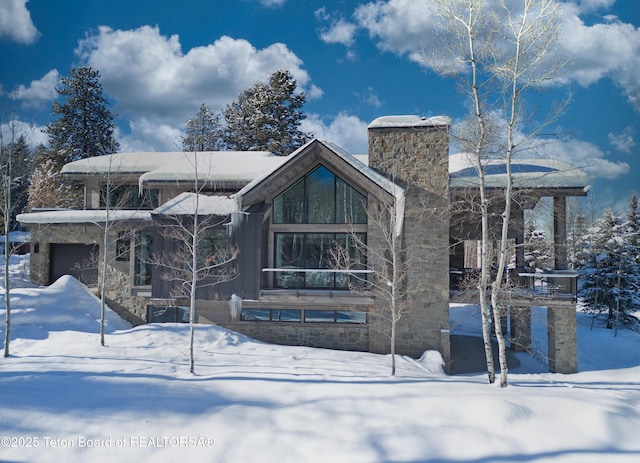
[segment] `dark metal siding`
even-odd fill
[[[50,261],[49,284],[54,282],[63,275],[72,275],[80,281],[89,285],[96,285],[98,277],[97,265],[98,245],[92,244],[70,244],[50,243]]]

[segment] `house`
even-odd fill
[[[411,263],[406,270],[407,306],[397,328],[397,353],[418,357],[426,350],[439,350],[448,362],[450,349],[449,314],[451,275],[467,271],[465,257],[478,237],[477,221],[461,220],[451,206],[458,196],[478,189],[467,159],[449,156],[449,121],[447,117],[388,116],[373,120],[368,129],[369,155],[353,156],[330,142],[314,139],[285,158],[265,152],[123,153],[67,163],[62,172],[66,179],[84,184],[85,210],[24,213],[17,219],[30,230],[32,239],[31,278],[37,284],[49,284],[64,273],[72,273],[89,284],[99,280],[97,266],[88,264],[107,251],[109,266],[107,297],[110,306],[137,322],[184,321],[188,301],[176,295],[176,283],[163,278],[162,267],[148,258],[175,249],[175,242],[162,235],[170,219],[193,216],[195,198],[199,199],[198,215],[216,219],[206,239],[212,248],[234,245],[240,251],[234,264],[234,279],[197,288],[197,315],[199,323],[215,323],[267,342],[385,353],[389,350],[388,325],[375,315],[385,310],[383,301],[366,288],[371,279],[377,251],[385,253],[385,226],[391,226]],[[544,196],[554,196],[559,270],[566,266],[566,227],[562,210],[568,195],[585,195],[586,177],[562,164],[530,161],[517,170],[518,188],[527,199],[514,207],[517,218]],[[575,302],[572,335],[570,311],[564,301],[549,322],[552,370],[575,371]],[[336,266],[329,256],[338,249],[351,256],[358,254],[353,239],[368,246],[354,266]],[[382,223],[372,219],[379,205],[392,205],[390,220]],[[498,164],[488,177],[498,192],[505,176]],[[512,327],[522,345],[527,343],[527,325],[525,320]],[[516,244],[522,244],[524,227],[516,219],[511,233]],[[108,249],[102,249],[102,225],[108,220]],[[531,299],[523,298],[516,309],[526,315]],[[105,196],[107,182],[112,186],[107,209]],[[516,246],[518,264],[522,263],[522,251]]]

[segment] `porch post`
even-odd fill
[[[555,269],[568,269],[567,249],[566,245],[567,235],[566,212],[566,196],[554,196],[553,201],[554,238],[554,255]]]

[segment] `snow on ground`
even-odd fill
[[[510,374],[510,386],[505,389],[486,384],[485,375],[446,376],[438,369],[439,357],[430,353],[421,361],[400,357],[397,377],[389,377],[389,356],[265,344],[215,326],[196,327],[196,376],[188,373],[188,325],[152,324],[131,328],[109,312],[105,347],[99,346],[99,302],[86,288],[67,276],[48,288],[34,288],[24,282],[11,292],[13,326],[10,358],[0,358],[0,462],[172,462],[176,461],[251,462],[635,462],[640,460],[640,334],[628,331],[614,332],[597,327],[591,332],[589,318],[578,313],[580,374],[566,375],[544,373],[537,361],[524,362]],[[470,334],[476,332],[472,307],[454,306],[454,332]],[[25,262],[15,261],[13,270]]]

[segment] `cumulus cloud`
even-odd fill
[[[352,154],[360,154],[367,153],[367,128],[368,124],[357,117],[341,111],[337,116],[333,117],[329,123],[326,123],[321,116],[314,114],[309,115],[301,124],[301,130],[312,134],[316,138],[324,139],[334,143]]]
[[[129,133],[124,133],[117,129],[115,134],[120,143],[120,147],[121,151],[140,151],[144,152],[153,151],[178,151],[182,150],[181,139],[183,132],[175,126],[148,119],[144,117],[140,117],[129,121]]]
[[[60,79],[57,69],[53,69],[47,73],[39,80],[34,80],[27,86],[20,84],[16,90],[16,99],[21,100],[24,107],[38,107],[44,104],[55,100],[57,96],[56,87]]]
[[[115,112],[131,121],[131,134],[123,137],[130,147],[141,146],[140,140],[149,140],[147,135],[153,132],[149,127],[155,125],[163,141],[156,140],[151,146],[161,145],[167,149],[175,149],[170,139],[176,135],[169,127],[182,127],[187,119],[195,113],[204,101],[213,111],[220,111],[245,89],[259,81],[266,81],[270,73],[279,68],[288,68],[297,81],[299,88],[305,91],[309,99],[318,98],[322,95],[322,90],[313,84],[300,59],[283,43],[275,43],[263,49],[257,49],[248,41],[224,36],[210,44],[193,48],[184,52],[178,35],[168,36],[162,35],[158,27],[143,26],[133,30],[116,30],[103,26],[80,42],[76,52],[85,62],[100,71],[102,84],[105,91],[116,103]]]
[[[372,2],[358,6],[353,15],[358,26],[367,30],[371,38],[377,40],[377,44],[380,49],[402,55],[407,55],[411,60],[422,63],[423,59],[420,51],[422,44],[429,44],[435,41],[433,5],[427,0],[391,0],[385,1]]]
[[[630,154],[632,149],[635,145],[634,135],[634,131],[632,127],[628,126],[620,133],[609,133],[608,136],[609,142],[619,151],[625,153]]]
[[[630,168],[629,164],[625,162],[614,162],[606,159],[606,154],[594,144],[576,139],[569,139],[567,140],[552,140],[545,144],[544,149],[546,155],[551,158],[560,160],[578,168],[584,169],[587,174],[592,178],[614,179],[629,172]]]
[[[617,17],[607,17],[607,21],[591,25],[587,25],[576,13],[577,9],[568,6],[563,16],[563,35],[560,44],[560,53],[573,58],[565,70],[565,78],[576,82],[585,87],[605,77],[610,77],[625,93],[636,109],[640,110],[640,42],[640,29],[631,24],[621,22]]]
[[[166,120],[181,118],[183,111],[194,112],[203,101],[215,109],[223,108],[243,90],[258,81],[265,81],[270,73],[281,67],[288,68],[304,90],[310,83],[310,77],[302,67],[302,61],[282,43],[276,43],[258,51],[249,41],[224,36],[209,45],[192,48],[185,54],[182,50],[178,35],[167,37],[162,35],[158,27],[145,26],[132,30],[116,30],[103,26],[96,34],[88,37],[80,42],[77,52],[87,63],[100,71],[102,84],[106,92],[118,101],[120,111],[138,113],[143,111]],[[312,87],[313,92],[317,95],[318,90]]]
[[[28,146],[32,149],[41,144],[48,145],[48,136],[43,132],[44,126],[40,126],[35,124],[31,124],[20,120],[16,120],[11,122],[13,125],[13,130],[16,138],[24,136]],[[12,141],[12,131],[9,123],[4,123],[0,128],[2,131],[3,139],[6,144]]]
[[[0,3],[0,37],[7,37],[12,40],[19,43],[28,44],[32,43],[38,38],[39,33],[32,21],[30,13],[26,6],[27,0],[2,0]]]
[[[640,34],[640,28],[628,23],[621,22],[617,17],[608,15],[591,24],[586,24],[581,16],[607,10],[616,0],[579,0],[562,4],[561,25],[561,38],[556,55],[561,60],[572,59],[563,72],[561,83],[576,82],[584,87],[604,78],[611,78],[625,93],[631,103],[640,111]],[[353,13],[354,25],[368,32],[369,36],[381,50],[404,56],[418,64],[425,65],[422,49],[428,51],[441,45],[435,31],[437,16],[434,11],[432,3],[427,0],[380,0],[359,5]],[[498,2],[486,2],[490,6]]]

